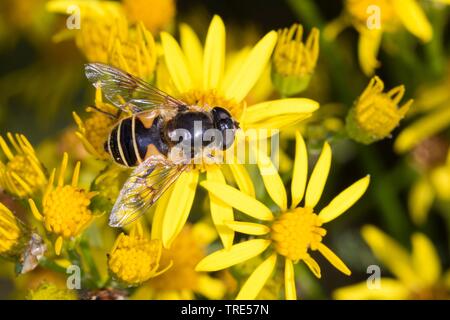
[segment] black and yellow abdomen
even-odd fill
[[[162,132],[164,124],[161,116],[153,116],[153,114],[138,114],[127,118],[122,119],[114,128],[109,135],[108,140],[105,144],[105,148],[115,162],[123,166],[132,167],[136,166],[150,156],[155,155],[162,155],[166,156],[168,152],[168,146],[164,141]]]

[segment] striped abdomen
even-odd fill
[[[151,113],[149,114],[142,114],[134,115],[130,117],[122,119],[111,132],[105,145],[106,150],[116,163],[129,167],[136,166],[151,155],[162,155],[166,156],[168,151],[168,147],[162,139],[162,131],[163,121],[160,116],[155,116]]]

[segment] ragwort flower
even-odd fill
[[[369,175],[359,180],[343,191],[318,213],[314,209],[319,201],[324,188],[331,164],[331,148],[326,142],[307,185],[308,158],[305,144],[301,135],[297,132],[296,143],[296,155],[291,189],[292,201],[290,208],[287,203],[287,194],[282,181],[270,159],[260,154],[260,169],[267,192],[282,212],[275,217],[270,208],[254,198],[230,186],[210,181],[201,182],[201,185],[221,200],[249,216],[262,222],[258,223],[238,221],[225,222],[227,226],[235,231],[254,236],[258,238],[235,244],[230,248],[217,251],[204,258],[195,269],[199,271],[215,271],[227,268],[267,252],[268,256],[253,272],[242,287],[236,299],[254,299],[258,294],[275,269],[278,258],[284,259],[285,299],[296,299],[296,285],[293,264],[303,261],[317,277],[321,278],[321,270],[317,262],[311,257],[310,252],[318,250],[333,266],[346,275],[350,275],[350,271],[340,258],[329,249],[322,241],[327,232],[323,225],[335,219],[352,206],[365,192],[369,184]],[[298,206],[304,197],[304,205]]]
[[[42,239],[38,234],[33,232],[20,221],[4,204],[0,203],[0,257],[2,257],[16,262],[16,272],[22,274],[35,269],[46,250],[46,247]]]
[[[438,254],[431,241],[423,233],[414,233],[411,239],[412,245],[412,250],[411,254],[393,239],[374,226],[367,225],[362,230],[362,236],[369,246],[377,259],[395,276],[395,278],[381,277],[379,286],[368,287],[366,282],[352,285],[335,290],[333,294],[336,299],[425,299],[450,299],[450,269],[443,275]]]
[[[128,20],[124,9],[120,3],[112,1],[50,1],[47,6],[49,11],[67,14],[74,5],[79,9],[80,28],[66,36],[67,29],[54,37],[58,40],[75,34],[75,42],[88,61],[107,63],[124,70],[148,81],[152,80],[156,62],[155,42],[151,33],[139,19]],[[135,1],[126,1],[125,8],[137,13]],[[147,16],[147,22],[154,18]],[[146,14],[141,9],[140,14]],[[162,12],[158,12],[159,17]]]
[[[171,35],[165,32],[161,33],[161,39],[165,62],[165,66],[170,77],[158,79],[158,86],[189,104],[197,105],[206,109],[216,106],[220,106],[228,110],[234,118],[239,120],[242,130],[263,128],[268,130],[282,128],[309,117],[318,107],[318,103],[309,99],[295,98],[261,102],[247,107],[245,98],[261,75],[268,63],[277,41],[277,33],[272,31],[265,35],[246,55],[241,64],[231,68],[225,68],[225,26],[220,16],[213,16],[203,48],[199,39],[189,26],[183,24],[180,30],[181,40],[181,47]],[[162,239],[164,246],[168,247],[185,224],[193,202],[200,172],[206,171],[208,181],[224,182],[225,178],[219,165],[211,164],[195,167],[183,173],[171,189],[159,201],[158,206],[163,206],[164,214],[162,225]],[[223,220],[233,220],[232,208],[213,195],[210,198],[211,214],[224,246],[229,247],[233,241],[234,233],[223,225]],[[246,187],[252,184],[243,166],[239,164],[231,164],[230,167],[238,185],[252,195],[254,189]]]
[[[217,238],[217,234],[215,230],[205,222],[200,221],[193,225],[187,224],[179,234],[169,249],[163,248],[161,256],[160,265],[172,265],[168,270],[158,276],[151,279],[135,294],[134,298],[137,299],[145,298],[166,300],[179,299],[185,299],[189,300],[195,298],[195,294],[199,294],[210,299],[219,299],[223,298],[226,288],[225,284],[220,280],[202,272],[198,272],[194,269],[197,263],[206,256],[206,246]],[[152,234],[152,239],[158,239],[160,235],[154,227]]]
[[[384,83],[379,77],[375,76],[371,80],[367,87],[350,110],[347,116],[346,123],[347,132],[352,139],[365,144],[369,144],[383,139],[389,137],[391,133],[398,125],[408,111],[413,101],[412,99],[409,100],[400,107],[398,106],[404,95],[405,91],[405,87],[401,85],[396,87],[385,93],[384,92]]]
[[[104,144],[107,139],[112,127],[113,127],[118,120],[114,117],[119,115],[116,107],[103,101],[101,88],[97,88],[95,98],[95,108],[89,107],[85,110],[89,113],[89,117],[84,122],[77,113],[73,112],[73,117],[78,127],[76,134],[79,137],[87,151],[96,158],[104,160],[110,159],[110,155],[104,150]]]
[[[0,203],[0,256],[9,258],[19,256],[24,246],[28,239],[26,230],[22,224],[6,206]]]
[[[120,3],[113,1],[65,1],[57,0],[47,2],[47,10],[51,12],[66,14],[75,8],[79,9],[79,16],[73,16],[74,19],[79,19],[79,21],[73,21],[73,23],[79,23],[79,29],[71,30],[66,28],[53,37],[58,41],[71,37],[75,37],[75,41],[77,46],[84,55],[88,61],[107,62],[109,49],[111,47],[113,38],[117,34],[111,30],[123,30],[129,27],[123,13]]]
[[[164,270],[159,270],[162,250],[162,245],[160,240],[155,239],[151,239],[145,234],[141,224],[138,221],[133,227],[128,235],[122,233],[118,236],[112,249],[108,257],[108,265],[109,269],[116,279],[130,286],[138,285],[166,271],[171,266],[171,262]]]
[[[33,199],[29,199],[29,204],[35,218],[43,223],[48,232],[57,236],[55,243],[55,254],[60,255],[64,239],[69,239],[78,236],[90,223],[94,217],[89,207],[91,200],[96,194],[96,192],[88,192],[78,186],[78,182],[81,162],[77,162],[72,175],[71,184],[65,184],[64,181],[66,170],[68,163],[68,155],[64,152],[56,187],[54,184],[56,169],[53,170],[48,184],[42,200],[42,209],[39,210]]]
[[[42,191],[43,188],[47,182],[47,180],[44,168],[38,159],[36,155],[33,147],[24,135],[16,134],[15,136],[8,132],[7,137],[10,143],[13,147],[13,150],[11,150],[5,140],[0,135],[0,146],[7,159],[5,163],[0,160],[0,186],[13,195],[22,198],[34,195]]]
[[[401,131],[395,141],[394,146],[395,151],[399,153],[404,153],[409,151],[423,141],[441,132],[450,127],[450,92],[448,89],[450,86],[450,60],[448,63],[446,76],[441,82],[421,87],[416,94],[414,112],[410,114],[416,118],[408,126]]]
[[[450,148],[448,148],[446,160],[424,171],[413,185],[409,193],[408,201],[409,209],[413,222],[419,225],[424,223],[427,220],[428,214],[435,199],[442,201],[445,203],[450,203]]]
[[[283,96],[292,96],[303,91],[308,87],[318,59],[319,53],[319,30],[315,28],[312,29],[304,44],[303,39],[303,26],[299,24],[294,24],[289,29],[285,28],[278,31],[278,40],[274,52],[272,63],[272,80],[274,85]]]
[[[403,27],[423,42],[427,42],[431,40],[433,35],[432,27],[424,11],[420,6],[417,0],[381,0],[377,1],[369,0],[346,0],[343,13],[326,27],[324,34],[325,38],[333,39],[344,29],[351,24],[359,33],[358,54],[359,62],[363,71],[367,75],[372,75],[374,71],[380,64],[377,57],[382,38],[383,33],[388,32],[388,33],[395,32]]]

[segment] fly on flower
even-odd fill
[[[122,189],[112,211],[109,222],[111,226],[120,227],[133,222],[145,212],[191,164],[203,163],[210,160],[214,161],[214,155],[231,147],[234,143],[236,130],[239,129],[238,123],[225,108],[217,106],[207,108],[187,104],[171,96],[140,79],[113,67],[98,63],[86,64],[86,77],[97,87],[101,87],[106,98],[123,112],[131,112],[131,116],[120,119],[110,133],[105,144],[105,149],[117,164],[127,167],[136,167]]]

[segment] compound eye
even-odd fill
[[[225,109],[220,107],[214,107],[211,112],[212,112],[214,119],[216,123],[222,120],[231,118],[231,114]]]
[[[231,118],[227,118],[218,122],[218,129],[221,131],[229,129],[234,129],[234,123],[232,119]]]

